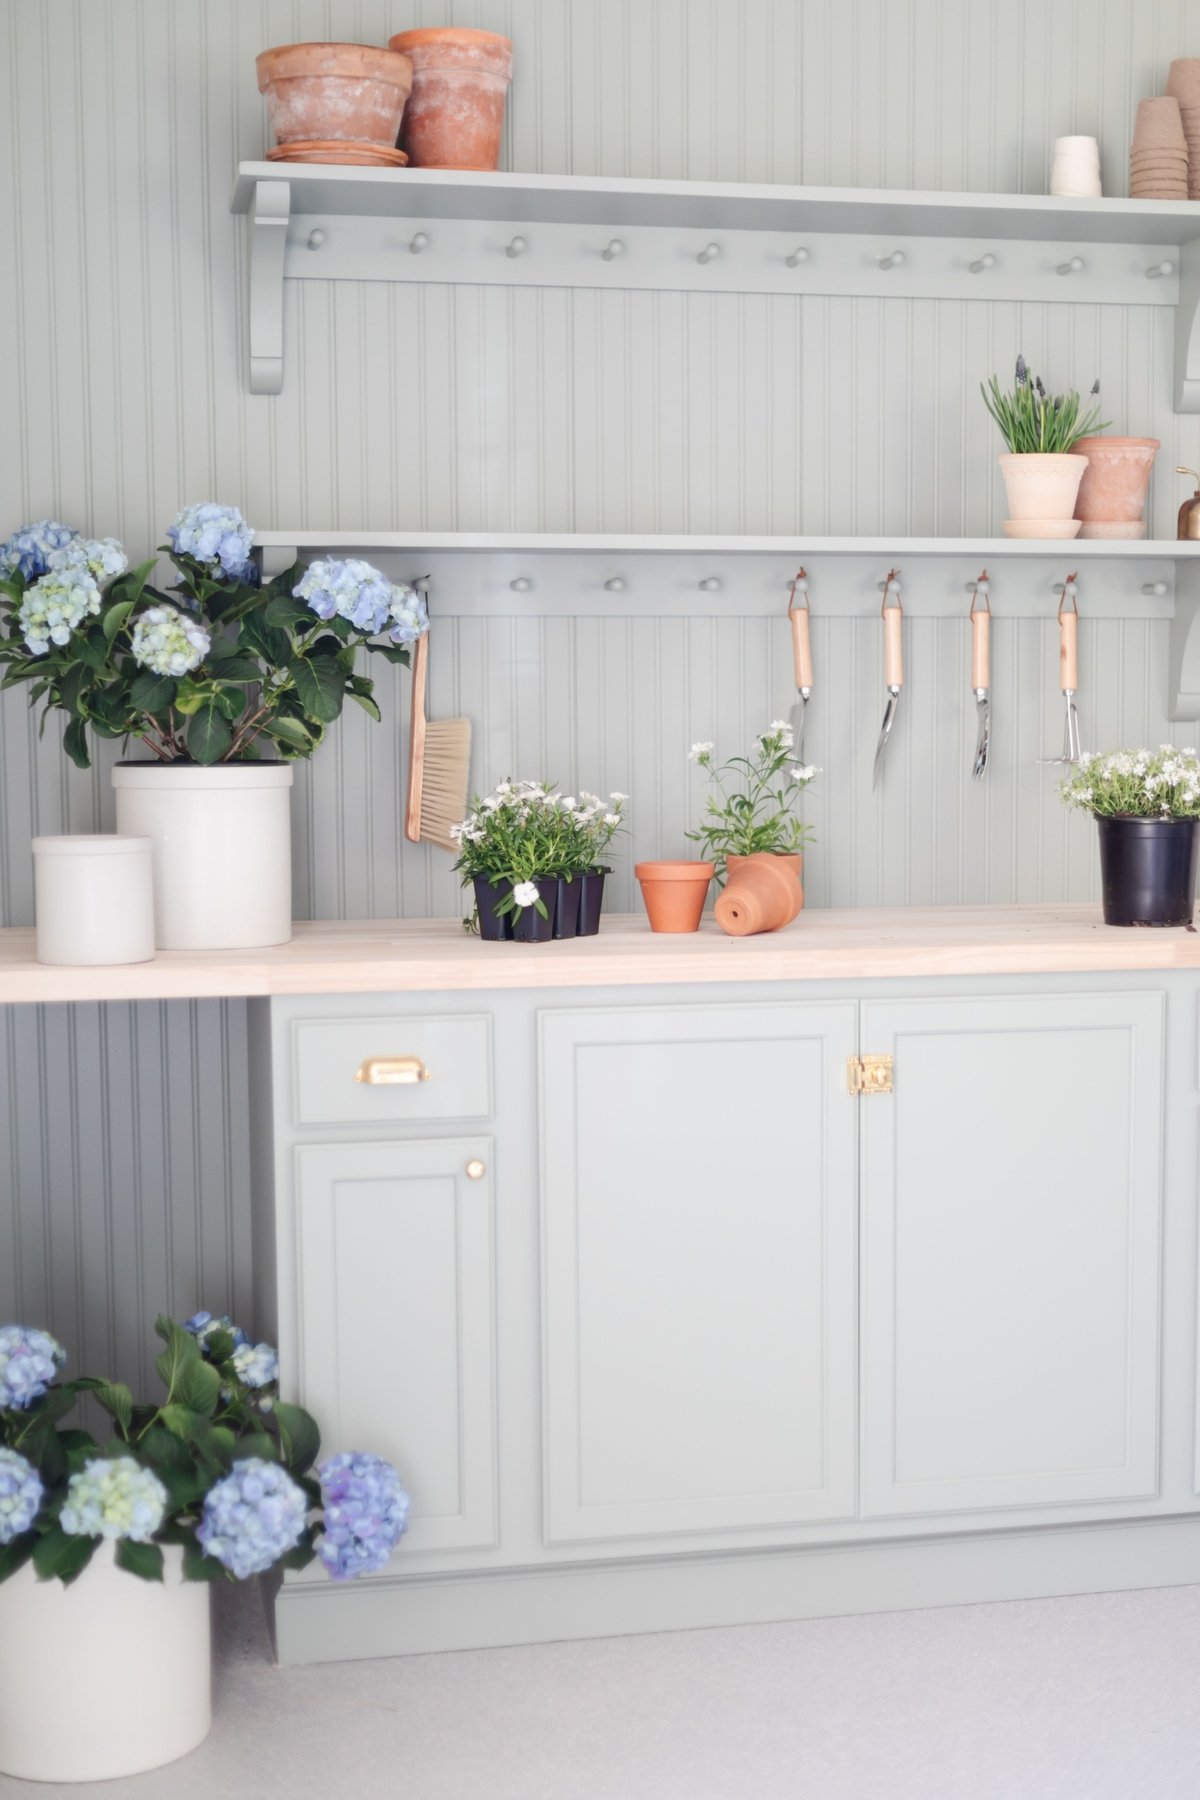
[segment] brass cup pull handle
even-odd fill
[[[408,1085],[428,1081],[430,1077],[430,1072],[420,1057],[413,1055],[392,1057],[371,1057],[364,1060],[353,1077],[355,1082],[368,1085]]]

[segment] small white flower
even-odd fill
[[[535,905],[538,899],[538,890],[536,884],[532,881],[526,881],[514,885],[513,894],[517,906],[523,908]]]
[[[609,826],[616,826],[620,824],[620,814],[613,812],[608,812],[603,815],[604,823]]]
[[[789,772],[790,779],[798,784],[808,784],[820,771],[816,766],[796,764],[792,766]]]
[[[609,799],[619,806],[629,799],[629,795],[616,791],[610,793]]]
[[[577,799],[573,796],[564,796],[561,803],[564,810],[570,812],[574,812],[577,808]]]
[[[694,743],[688,753],[688,760],[696,763],[700,762],[713,751],[715,744],[711,741]]]
[[[784,720],[773,720],[769,727],[770,734],[783,733],[791,734],[791,728],[788,722]]]

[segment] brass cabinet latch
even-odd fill
[[[847,1084],[849,1093],[853,1096],[863,1096],[892,1093],[893,1089],[893,1057],[889,1054],[865,1054],[860,1056],[851,1056],[847,1061]]]

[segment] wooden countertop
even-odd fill
[[[1095,905],[806,910],[792,926],[771,935],[729,939],[709,920],[693,935],[654,935],[641,915],[605,916],[600,936],[535,946],[480,943],[453,921],[300,922],[290,943],[272,949],[219,952],[163,952],[148,964],[66,969],[37,963],[32,928],[0,929],[0,1004],[341,993],[619,986],[688,983],[1088,972],[1200,968],[1200,936],[1194,931],[1105,928]]]

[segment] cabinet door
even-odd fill
[[[860,1101],[863,1137],[864,1501],[867,1515],[879,1516],[1144,1498],[1156,1492],[1164,1001],[1159,994],[1112,993],[872,1003],[863,1006],[862,1049],[894,1055],[894,1092]]]
[[[551,1543],[778,1526],[851,1514],[855,1500],[855,1110],[843,1083],[844,1060],[855,1049],[855,1005],[788,1004],[654,1007],[548,1012],[540,1016],[544,1281],[546,1536]]]
[[[296,1153],[299,1398],[319,1418],[325,1451],[369,1449],[394,1462],[413,1501],[402,1549],[409,1551],[486,1547],[496,1542],[496,1497],[493,1234],[489,1139],[302,1146]],[[480,1179],[466,1175],[468,1161],[485,1165]]]

